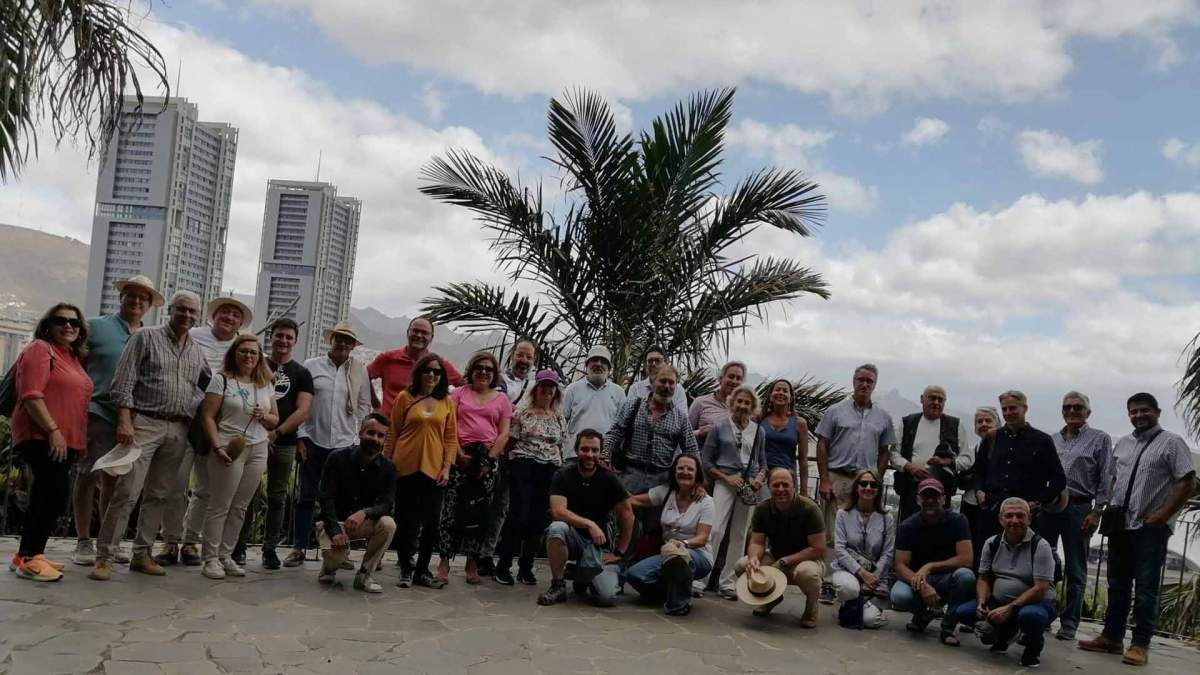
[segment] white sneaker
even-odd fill
[[[220,559],[220,563],[226,576],[242,577],[246,576],[245,570],[235,562],[232,558],[227,556]]]
[[[219,580],[225,579],[226,575],[226,571],[221,562],[215,559],[210,559],[203,562],[202,575],[210,579]]]
[[[356,590],[361,590],[373,594],[382,593],[382,586],[375,581],[370,574],[364,572],[360,572],[356,574],[353,585]]]
[[[92,566],[95,562],[95,549],[91,539],[86,539],[78,541],[73,555],[71,559],[74,564],[82,566]]]
[[[131,553],[129,547],[120,545],[117,545],[115,549],[113,556],[114,561],[119,564],[128,564],[131,560]]]

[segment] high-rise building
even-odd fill
[[[361,207],[361,202],[353,197],[338,197],[336,186],[321,182],[270,180],[267,189],[254,314],[261,327],[270,318],[286,315],[302,325],[294,352],[297,358],[311,358],[322,352],[322,333],[349,316]]]
[[[91,243],[85,311],[90,315],[113,313],[119,310],[119,299],[111,283],[140,273],[150,278],[168,299],[177,290],[193,290],[205,302],[219,294],[222,279],[238,133],[230,124],[199,121],[197,106],[183,98],[146,97],[140,113],[135,112],[136,100],[129,96],[121,123],[110,143],[99,171]],[[165,320],[166,312],[161,312],[157,320]]]

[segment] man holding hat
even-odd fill
[[[917,485],[917,497],[920,511],[902,522],[897,531],[894,569],[895,581],[891,589],[891,599],[894,611],[913,612],[913,618],[906,628],[912,632],[923,632],[937,611],[948,605],[955,609],[973,598],[975,577],[971,569],[973,554],[970,528],[964,515],[944,509],[944,488],[936,478],[927,478]],[[940,640],[945,645],[958,647],[959,641],[954,634],[955,617],[952,609],[945,612],[941,627]]]
[[[564,448],[564,458],[569,461],[574,459],[575,440],[583,429],[593,429],[604,435],[611,428],[614,417],[625,400],[625,393],[620,386],[609,379],[612,370],[611,355],[608,349],[600,344],[589,349],[585,363],[586,377],[569,384],[563,393],[562,412],[567,421],[569,439]]]
[[[298,429],[299,490],[294,514],[293,549],[282,563],[288,568],[303,564],[311,535],[314,506],[317,499],[320,480],[326,460],[333,451],[358,445],[360,421],[372,412],[371,386],[367,366],[350,355],[353,349],[361,343],[352,324],[343,321],[326,331],[324,337],[330,346],[327,355],[308,359],[303,365],[311,373],[314,392],[309,416]]]
[[[208,504],[209,490],[206,462],[195,462],[195,449],[191,448],[178,470],[174,492],[164,518],[164,547],[155,560],[161,565],[172,565],[181,562],[186,565],[199,565],[201,561],[199,553],[203,526]],[[200,349],[212,374],[220,372],[225,354],[243,326],[250,325],[253,317],[249,307],[233,296],[219,296],[208,302],[205,314],[209,319],[209,325],[192,328],[188,335]],[[203,397],[201,392],[193,403],[197,411]],[[186,495],[189,484],[195,485],[190,498]],[[192,420],[198,425],[198,416]]]
[[[143,327],[142,317],[151,309],[163,306],[164,299],[147,276],[138,275],[112,284],[119,294],[120,306],[118,313],[88,319],[89,349],[86,370],[93,383],[93,393],[88,409],[86,456],[74,465],[75,479],[72,498],[78,540],[72,560],[75,564],[90,566],[95,563],[95,551],[90,533],[96,489],[99,485],[101,519],[109,502],[115,482],[115,478],[103,472],[93,473],[93,466],[97,459],[110,451],[116,444],[116,407],[111,396],[112,380],[126,342]],[[119,548],[112,554],[118,563],[128,563],[128,556]]]
[[[797,585],[806,597],[806,606],[800,622],[802,627],[811,629],[817,627],[817,612],[826,551],[823,514],[820,507],[806,496],[797,493],[791,471],[785,467],[775,467],[767,475],[771,499],[756,506],[751,517],[751,532],[747,555],[738,560],[734,569],[738,576],[736,590],[738,599],[755,607],[755,616],[766,616],[781,602],[787,584]]]

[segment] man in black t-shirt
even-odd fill
[[[974,597],[975,577],[971,570],[973,555],[970,529],[965,516],[944,509],[944,488],[936,478],[927,478],[917,486],[917,495],[920,511],[904,520],[897,530],[894,570],[896,579],[891,588],[893,610],[913,613],[913,619],[906,627],[913,632],[923,632],[938,608],[956,608]],[[954,611],[946,610],[942,621],[940,641],[949,646],[957,646],[960,641],[954,636]]]
[[[594,429],[584,429],[575,439],[576,463],[565,466],[554,476],[550,491],[550,511],[553,521],[546,531],[546,547],[553,579],[550,588],[538,597],[538,605],[553,605],[567,600],[564,574],[567,562],[575,561],[574,590],[578,595],[590,591],[593,603],[599,606],[612,606],[619,587],[619,560],[624,556],[632,535],[634,516],[628,500],[629,495],[617,477],[598,463],[604,437]],[[610,512],[616,512],[619,528],[615,550],[603,550],[608,543],[603,523],[607,522]]]
[[[279,570],[280,562],[275,550],[280,538],[288,486],[295,460],[297,442],[296,431],[308,416],[314,391],[312,376],[302,364],[291,357],[298,333],[298,324],[284,316],[271,325],[270,338],[271,356],[266,360],[275,375],[275,398],[281,423],[269,433],[269,449],[267,469],[267,512],[262,544],[262,565],[267,570]],[[245,560],[245,548],[250,536],[259,499],[257,494],[249,510],[233,555],[242,565]]]

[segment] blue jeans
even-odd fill
[[[969,601],[974,596],[975,574],[968,568],[958,568],[952,572],[931,574],[927,579],[941,597],[944,604],[952,608],[957,607]],[[891,588],[891,601],[896,611],[911,612],[917,617],[928,613],[923,600],[906,582],[896,579]],[[947,610],[942,621],[942,631],[952,631],[955,625],[954,613]]]
[[[1091,508],[1088,503],[1069,503],[1062,512],[1055,514],[1044,511],[1039,512],[1040,525],[1039,532],[1050,544],[1052,548],[1057,548],[1061,536],[1065,556],[1064,565],[1065,596],[1060,619],[1060,626],[1063,631],[1074,634],[1079,625],[1086,584],[1087,559],[1090,542],[1090,537],[1081,531],[1083,523]]]
[[[664,610],[668,612],[681,610],[691,605],[691,583],[693,579],[703,579],[711,570],[712,566],[710,562],[700,551],[691,548],[689,565],[692,577],[671,587],[666,587],[661,583],[662,555],[655,555],[641,560],[626,571],[626,580],[643,596],[657,600],[665,600]]]
[[[1133,608],[1132,645],[1148,647],[1157,622],[1161,575],[1165,563],[1170,530],[1164,526],[1156,527],[1144,526],[1135,530],[1128,530],[1109,538],[1109,548],[1107,561],[1108,603],[1103,636],[1118,643],[1123,641],[1131,603]]]
[[[568,560],[575,562],[574,579],[574,589],[578,593],[586,589],[590,591],[593,604],[606,607],[613,606],[620,586],[620,570],[617,564],[603,564],[604,551],[574,528],[562,521],[554,521],[548,527],[545,534],[547,541],[554,539],[561,541],[568,547]]]
[[[1006,624],[996,626],[996,643],[1010,643],[1018,628],[1024,634],[1026,651],[1039,655],[1044,645],[1044,631],[1054,619],[1056,615],[1055,603],[1049,599],[1020,608]],[[978,620],[976,615],[977,603],[974,599],[954,607],[953,616],[958,623],[971,626]],[[997,607],[1003,604],[993,600],[987,604],[989,608]]]
[[[306,460],[299,464],[299,485],[297,501],[294,514],[292,545],[294,549],[306,550],[311,538],[314,506],[318,496],[320,479],[327,458],[335,449],[316,445],[307,439],[301,439],[306,448]]]

